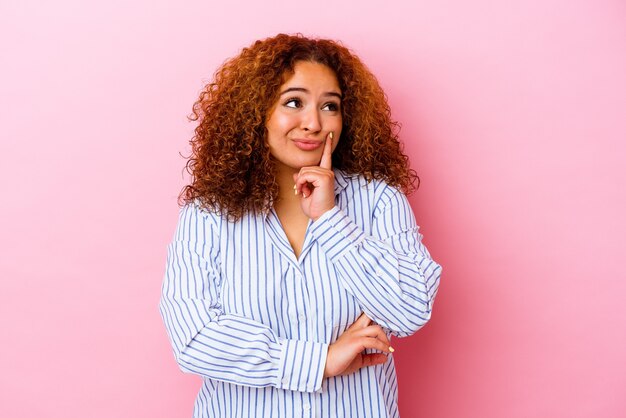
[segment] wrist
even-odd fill
[[[317,221],[325,215],[332,211],[335,207],[335,205],[332,206],[326,209],[317,216],[311,218],[313,222],[315,222]]]

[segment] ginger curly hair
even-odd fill
[[[203,208],[220,213],[235,221],[250,211],[266,212],[270,210],[278,195],[278,184],[275,177],[273,162],[266,139],[266,122],[270,111],[279,96],[279,88],[294,72],[294,65],[300,61],[309,61],[326,65],[335,72],[342,92],[342,134],[332,158],[332,166],[351,174],[360,174],[369,180],[383,180],[408,194],[417,188],[420,180],[412,169],[398,139],[399,124],[391,119],[391,113],[385,94],[376,79],[359,58],[339,43],[325,39],[310,39],[300,35],[280,34],[274,37],[257,41],[237,56],[227,61],[216,71],[213,81],[206,85],[194,105],[190,120],[199,122],[191,141],[191,155],[185,167],[191,178],[191,183],[184,187],[179,197],[180,205],[198,201]]]

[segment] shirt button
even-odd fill
[[[304,410],[307,411],[311,409],[311,406],[308,404],[304,404],[303,407]]]
[[[298,317],[300,321],[304,322],[306,320],[306,316],[303,314],[302,314]]]
[[[377,276],[381,277],[382,275],[382,270],[380,268],[376,268],[375,273]]]

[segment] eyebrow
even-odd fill
[[[309,93],[309,90],[299,87],[290,87],[292,88],[288,88],[280,93],[280,96],[290,92],[300,92]],[[334,91],[324,93],[325,96],[334,96],[340,99],[342,99],[342,94],[338,93]]]

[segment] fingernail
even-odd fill
[[[297,195],[298,195],[298,191],[294,186],[294,194]]]
[[[334,138],[334,133],[332,130],[329,135],[330,139],[333,140]]]
[[[393,347],[389,346],[389,350],[392,354],[395,350]]]
[[[297,189],[297,185],[295,184],[294,183],[293,189],[296,190]]]

